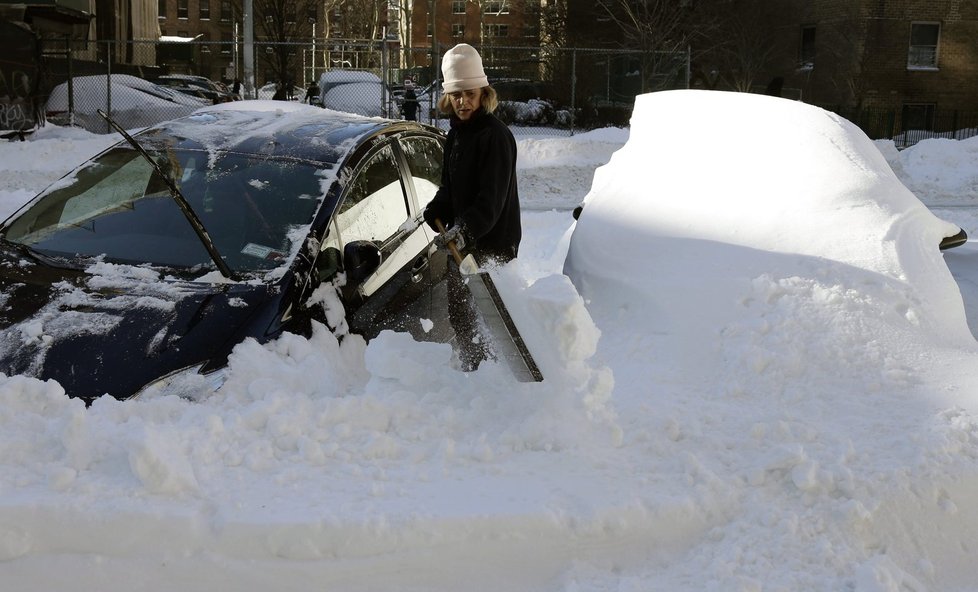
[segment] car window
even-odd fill
[[[48,189],[33,205],[9,223],[5,231],[6,238],[58,257],[105,255],[109,261],[193,268],[213,265],[207,252],[156,170],[134,150],[118,146],[100,156],[76,173]],[[319,169],[308,163],[232,153],[222,155],[198,150],[162,150],[157,153],[161,166],[169,173],[204,226],[213,243],[230,268],[237,272],[267,271],[279,267],[289,260],[304,240],[324,192]]]
[[[440,186],[442,169],[442,157],[443,151],[441,143],[437,139],[421,136],[414,136],[401,139],[401,146],[406,157],[420,208],[424,208],[432,199]]]
[[[357,240],[365,240],[376,242],[384,251],[408,217],[407,202],[400,181],[399,173],[392,149],[388,144],[369,159],[354,178],[348,189],[344,200],[336,217],[336,223],[342,242],[347,243]]]

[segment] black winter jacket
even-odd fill
[[[516,142],[507,126],[490,113],[480,110],[467,122],[453,116],[445,147],[441,186],[424,212],[425,221],[436,230],[434,220],[438,217],[448,228],[458,221],[463,222],[468,244],[465,249],[516,258],[522,233],[516,170]]]

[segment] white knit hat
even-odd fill
[[[446,52],[442,60],[443,92],[448,93],[482,88],[489,85],[487,77],[484,71],[481,57],[472,46],[463,43],[457,45]]]

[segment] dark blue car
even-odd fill
[[[423,332],[420,319],[432,319],[430,292],[444,274],[444,255],[430,247],[434,235],[419,216],[439,184],[444,134],[436,129],[409,122],[359,117],[302,105],[253,101],[222,104],[145,130],[103,152],[45,190],[0,226],[0,372],[57,380],[69,395],[91,400],[104,394],[127,399],[150,388],[209,379],[215,389],[222,383],[229,353],[236,344],[249,337],[265,343],[286,331],[307,335],[315,319],[341,336],[348,330],[369,338],[388,327],[431,339],[440,331]],[[346,315],[326,314],[338,297]]]

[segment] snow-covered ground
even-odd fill
[[[219,393],[196,402],[173,398],[120,402],[103,397],[88,409],[55,384],[0,374],[0,590],[476,590],[590,591],[811,590],[873,592],[975,590],[978,564],[978,350],[965,325],[978,289],[978,251],[971,244],[946,254],[957,284],[930,240],[946,228],[913,198],[978,238],[978,140],[928,140],[900,153],[884,142],[854,141],[815,110],[794,104],[780,112],[763,96],[730,118],[686,102],[647,104],[629,130],[600,130],[566,138],[519,139],[520,191],[525,210],[521,258],[497,272],[531,345],[550,344],[545,382],[519,385],[492,363],[469,375],[450,369],[450,348],[387,332],[370,343],[289,336],[265,347],[246,342],[233,354],[231,378]],[[46,127],[29,142],[0,144],[0,214],[10,214],[41,188],[116,138]],[[787,129],[820,131],[810,147],[771,145]],[[589,282],[581,298],[562,271],[569,249],[577,282]],[[588,201],[571,250],[572,206]],[[773,187],[797,203],[789,208],[773,197]],[[675,131],[684,107],[698,111]]]

